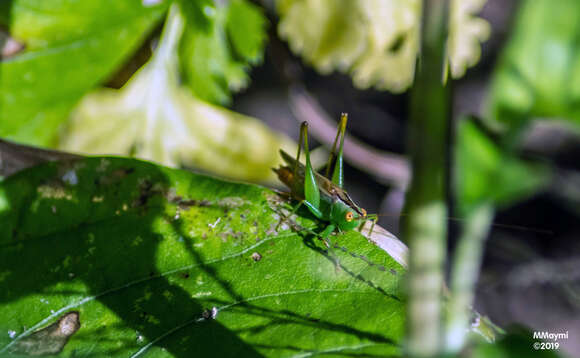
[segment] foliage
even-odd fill
[[[171,165],[190,164],[223,176],[255,181],[275,180],[271,168],[280,161],[277,149],[282,148],[289,150],[294,148],[291,140],[281,134],[273,133],[263,124],[257,120],[202,101],[179,83],[179,70],[176,56],[178,44],[186,22],[180,11],[173,7],[168,18],[159,46],[151,60],[120,90],[106,89],[94,92],[85,97],[73,114],[60,146],[64,150],[87,153],[129,154]],[[211,53],[200,57],[209,61]]]
[[[421,4],[418,0],[407,1],[389,0],[358,0],[354,1],[336,0],[278,0],[277,4],[281,20],[278,29],[281,37],[287,39],[292,50],[300,55],[322,73],[328,73],[334,70],[347,72],[352,76],[355,86],[362,88],[374,87],[378,89],[399,92],[405,91],[413,81],[420,36],[419,32]],[[472,15],[480,10],[485,1],[481,0],[453,0],[450,21],[450,32],[448,42],[451,73],[454,78],[462,77],[466,68],[474,65],[480,57],[479,43],[486,40],[490,32],[488,23]]]
[[[580,122],[580,48],[578,40],[580,33],[580,2],[573,0],[554,1],[544,0],[529,0],[522,3],[511,37],[505,49],[501,60],[496,68],[492,85],[489,104],[489,121],[506,130],[517,130],[532,117],[566,119],[578,126]]]
[[[533,348],[536,346],[533,344],[538,342],[533,339],[533,332],[525,328],[515,326],[517,327],[510,327],[508,333],[497,342],[493,344],[478,345],[472,352],[472,358],[500,358],[523,357],[531,356],[530,352],[533,352],[533,357],[548,358],[554,358],[563,357],[557,350],[541,349]]]
[[[137,47],[161,18],[166,8],[164,4],[146,7],[138,0],[119,1],[115,0],[62,1],[58,0],[41,1],[15,0],[0,2],[0,25],[9,29],[11,37],[25,46],[24,50],[0,61],[0,136],[37,145],[55,145],[58,127],[66,121],[68,112],[84,94],[108,78]]]
[[[200,28],[197,17],[187,16],[191,12],[183,11],[187,18],[185,31],[183,35],[180,58],[187,83],[195,95],[201,99],[218,104],[229,104],[231,100],[230,90],[237,91],[246,87],[249,81],[247,73],[248,67],[261,62],[266,38],[265,28],[266,20],[260,9],[246,0],[232,0],[222,5],[207,5],[197,11],[205,16],[207,26]],[[182,0],[182,7],[200,7],[203,2],[199,3]]]
[[[57,146],[65,150],[86,153],[131,155],[171,165],[195,166],[224,176],[256,181],[274,180],[270,168],[279,162],[277,148],[293,149],[293,143],[285,136],[273,133],[256,120],[208,103],[223,104],[231,102],[231,90],[238,91],[249,83],[247,72],[250,66],[261,62],[265,42],[266,20],[261,11],[247,0],[234,0],[216,4],[212,1],[177,1],[173,17],[180,23],[169,32],[170,17],[152,59],[131,78],[124,88],[90,91],[108,78],[147,37],[166,11],[168,2],[152,1],[103,2],[90,0],[81,2],[49,0],[39,5],[22,0],[3,3],[4,24],[10,29],[10,35],[26,48],[0,64],[0,118],[0,136],[33,144]],[[69,119],[69,112],[85,96]]]
[[[548,166],[538,163],[524,161],[495,143],[469,118],[466,118],[459,123],[457,153],[457,171],[456,175],[459,210],[461,215],[465,215],[471,210],[483,204],[491,204],[495,207],[503,207],[511,205],[528,197],[544,187],[550,180],[550,171]]]
[[[0,282],[0,329],[0,351],[37,353],[47,349],[46,329],[54,330],[57,319],[70,319],[77,311],[81,328],[65,344],[63,356],[139,356],[145,353],[155,356],[292,356],[298,353],[364,354],[386,356],[397,354],[403,332],[404,299],[399,289],[401,266],[357,232],[352,231],[332,238],[342,249],[334,249],[340,263],[338,267],[322,243],[303,230],[289,230],[288,224],[320,230],[311,219],[299,217],[286,222],[277,230],[283,208],[276,193],[256,186],[232,183],[134,160],[116,158],[91,158],[78,161],[46,164],[17,174],[0,183]],[[64,340],[50,339],[50,349],[58,349]]]

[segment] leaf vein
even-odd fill
[[[342,346],[323,350],[313,351],[303,353],[292,356],[291,358],[302,358],[311,357],[315,355],[339,352],[346,350],[357,350],[365,348],[370,346],[374,346],[383,344],[385,343],[377,343],[374,342],[370,343],[366,343],[358,345],[352,346]]]
[[[244,300],[237,301],[217,308],[218,313],[219,312],[240,304],[250,302],[267,298],[291,295],[316,292],[317,293],[337,292],[360,293],[365,293],[365,291],[358,291],[347,289],[304,289],[302,290],[288,291],[262,295],[251,297]],[[205,320],[205,318],[197,318],[186,322],[164,333],[153,340],[133,354],[131,358],[137,357],[148,350],[151,346],[155,344],[181,329],[186,327],[194,323],[200,322]]]
[[[271,236],[234,254],[196,264],[188,265],[166,271],[157,275],[144,277],[104,291],[95,295],[86,297],[74,303],[70,304],[55,311],[48,316],[32,326],[16,337],[9,343],[0,350],[0,353],[4,353],[9,348],[18,341],[59,316],[67,311],[104,296],[130,287],[151,280],[163,277],[199,266],[217,263],[241,256],[250,251],[275,238],[282,238],[294,235],[293,231],[281,235]]]

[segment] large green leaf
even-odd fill
[[[398,288],[402,267],[357,232],[349,232],[332,238],[340,247],[333,250],[339,265],[321,242],[302,230],[290,230],[289,226],[319,229],[306,212],[276,228],[285,209],[278,195],[258,186],[232,183],[134,160],[115,158],[92,158],[78,161],[45,164],[6,178],[0,185],[0,330],[0,352],[35,353],[58,351],[64,343],[63,356],[123,357],[144,355],[185,357],[200,356],[307,356],[325,353],[387,356],[398,353],[403,331],[404,300]]]
[[[552,1],[548,0],[529,0],[522,3],[513,32],[495,72],[490,94],[489,109],[490,119],[506,129],[517,129],[531,117],[567,119],[580,126],[580,2],[573,0]]]
[[[0,136],[40,145],[53,144],[58,127],[66,120],[69,111],[82,95],[107,78],[138,45],[158,21],[166,8],[165,2],[152,6],[145,6],[147,2],[140,0],[87,0],[81,1],[63,0],[14,0],[1,2],[0,9],[0,24],[8,28],[11,37],[25,46],[24,50],[0,61]]]

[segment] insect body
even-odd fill
[[[319,235],[328,245],[327,238],[334,230],[345,231],[352,230],[368,220],[376,221],[377,215],[368,215],[364,209],[355,204],[343,187],[343,152],[344,140],[347,118],[347,114],[343,113],[326,169],[326,176],[316,173],[312,167],[310,160],[307,133],[307,123],[303,122],[301,126],[299,148],[295,159],[281,149],[281,156],[287,165],[274,169],[281,181],[290,188],[292,197],[301,203],[293,210],[295,211],[304,204],[315,217],[329,223],[325,230]],[[303,145],[307,162],[305,166],[300,163],[298,159]],[[332,177],[329,176],[331,165],[334,165]],[[338,153],[335,152],[338,144]]]

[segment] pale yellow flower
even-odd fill
[[[354,84],[359,88],[373,87],[394,92],[403,92],[410,86],[414,78],[415,62],[419,46],[419,30],[421,6],[420,0],[278,0],[278,11],[280,16],[279,31],[280,36],[288,41],[292,51],[302,56],[305,61],[322,73],[329,73],[334,70],[348,73],[352,76]],[[485,0],[453,0],[449,21],[451,25],[448,41],[448,50],[451,75],[455,78],[461,77],[467,68],[476,64],[480,57],[480,43],[488,38],[490,31],[488,23],[474,14],[481,10]]]

